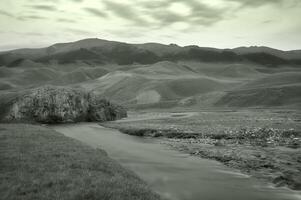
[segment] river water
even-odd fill
[[[116,160],[125,167],[135,172],[138,176],[149,184],[151,188],[165,198],[172,200],[290,200],[301,199],[300,193],[294,192],[282,188],[272,188],[257,180],[230,169],[215,161],[195,157],[175,151],[164,145],[160,144],[158,139],[144,138],[123,134],[116,130],[102,127],[95,123],[81,123],[77,124],[61,125],[51,127],[57,131],[62,133],[67,136],[81,141],[95,148],[100,148],[105,150],[111,158]]]

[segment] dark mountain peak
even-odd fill
[[[234,51],[239,54],[251,53],[266,52],[264,53],[278,52],[282,52],[284,51],[280,50],[264,46],[241,46],[243,47],[238,47],[233,49],[233,51]]]
[[[37,59],[38,62],[42,62],[45,63],[52,61],[50,60],[55,60],[59,62],[57,63],[63,64],[72,63],[78,61],[93,61],[97,63],[102,63],[104,59],[102,56],[88,49],[80,47],[79,49],[76,49],[64,52],[58,52],[58,53],[42,57],[43,58]]]
[[[201,48],[197,45],[186,45],[188,46],[184,46],[184,48]]]
[[[301,51],[283,51],[263,46],[240,47],[233,49],[221,49],[206,47],[200,47],[196,45],[191,45],[182,47],[175,44],[168,44],[170,45],[155,43],[133,44],[107,40],[96,38],[89,38],[68,43],[58,43],[46,48],[36,49],[22,49],[10,51],[5,54],[0,55],[0,65],[8,66],[10,64],[18,66],[22,59],[27,59],[35,61],[46,62],[52,60],[56,60],[60,63],[73,63],[81,60],[95,62],[99,64],[104,62],[122,64],[131,64],[135,63],[146,64],[150,64],[165,60],[170,61],[191,60],[203,62],[240,62],[251,61],[260,64],[265,64],[278,65],[290,63],[300,63],[301,57]]]
[[[272,48],[264,46],[251,46],[249,47],[240,47],[232,49],[232,51],[240,55],[250,54],[257,53],[264,53],[272,55],[278,57],[282,59],[289,59],[287,60],[294,59],[301,59],[301,51],[295,50],[297,51],[285,51]]]
[[[89,39],[85,39],[73,42],[67,43],[58,43],[51,46],[47,48],[48,50],[48,52],[55,53],[59,53],[64,52],[77,50],[81,48],[92,49],[90,48],[99,47],[108,47],[113,45],[120,44],[119,42],[104,40],[96,38],[87,38]]]

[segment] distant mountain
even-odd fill
[[[241,47],[233,49],[219,49],[206,47],[190,46],[181,47],[175,44],[166,45],[157,43],[132,44],[96,39],[87,39],[74,42],[55,44],[47,48],[33,49],[19,49],[0,53],[0,104],[3,97],[11,97],[19,93],[45,85],[66,86],[71,88],[94,92],[102,97],[129,108],[154,108],[193,107],[197,108],[228,107],[294,107],[301,106],[301,50],[291,51],[283,51],[266,47]]]
[[[219,49],[194,46],[187,46],[183,47],[173,44],[167,45],[155,43],[133,44],[97,39],[87,39],[69,43],[59,43],[46,48],[34,49],[21,49],[10,51],[0,53],[0,66],[17,67],[26,59],[38,63],[49,63],[53,62],[63,64],[69,63],[84,62],[91,64],[96,64],[113,63],[121,65],[127,65],[136,63],[143,64],[153,64],[160,61],[187,61],[210,62],[225,62],[229,63],[238,62],[250,62],[258,64],[274,66],[292,64],[301,65],[301,50],[291,51],[283,51],[265,47],[241,47],[233,49]]]
[[[250,54],[257,53],[263,53],[271,55],[284,59],[292,60],[293,59],[301,59],[301,50],[284,51],[267,47],[263,46],[253,46],[249,47],[240,47],[230,50],[240,55]]]

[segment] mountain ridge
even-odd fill
[[[167,60],[171,61],[188,60],[193,60],[205,62],[251,62],[268,65],[301,64],[301,50],[285,51],[262,46],[240,47],[232,49],[220,49],[208,47],[200,47],[196,45],[182,46],[171,44],[167,45],[158,43],[153,43],[133,44],[129,43],[112,41],[94,38],[89,38],[73,42],[65,43],[58,43],[45,48],[29,49],[18,49],[10,51],[0,52],[0,65],[4,66],[14,66],[24,59],[27,59],[39,63],[48,63],[54,61],[65,63],[73,63],[76,59],[73,58],[79,58],[93,64],[101,62],[122,64],[123,65],[136,63],[145,64],[152,64],[161,61]],[[70,61],[66,61],[65,57],[70,57]]]
[[[132,44],[97,39],[93,38],[69,43],[58,43],[46,48],[38,49],[21,49],[0,54],[0,95],[7,96],[41,86],[46,85],[62,86],[94,92],[104,98],[129,108],[168,108],[179,107],[183,108],[248,107],[267,107],[271,106],[282,107],[294,107],[301,106],[301,95],[300,91],[301,83],[301,57],[298,50],[288,52],[261,46],[243,47],[232,49],[218,49],[193,45],[181,47],[175,44],[166,45],[157,43]]]
[[[134,45],[153,45],[172,46],[177,46],[182,48],[187,47],[191,47],[191,46],[203,48],[221,50],[233,50],[250,49],[252,50],[257,49],[266,49],[275,50],[283,52],[301,52],[301,49],[285,50],[274,48],[266,46],[259,46],[255,45],[247,46],[240,46],[232,48],[222,48],[194,45],[186,45],[182,46],[175,43],[165,44],[156,42],[136,43],[122,42],[113,40],[109,40],[97,38],[86,38],[80,40],[69,42],[56,43],[52,45],[44,47],[36,48],[20,48],[9,50],[0,51],[0,54],[9,52],[16,51],[24,50],[25,51],[46,49],[50,47],[54,47],[60,45],[72,44],[73,43],[89,41],[100,41],[105,42],[120,43]]]

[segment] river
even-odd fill
[[[67,136],[81,141],[94,148],[100,148],[105,150],[111,158],[116,160],[125,167],[135,172],[138,176],[149,184],[151,188],[165,198],[172,200],[269,200],[291,200],[300,199],[300,193],[295,192],[282,188],[274,188],[263,183],[258,180],[242,174],[215,161],[195,157],[175,151],[164,145],[157,139],[149,138],[145,138],[123,134],[116,130],[102,127],[95,123],[81,123],[74,124],[51,126],[57,131]]]

